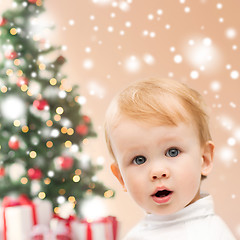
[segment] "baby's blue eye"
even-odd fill
[[[166,154],[167,157],[177,157],[179,154],[180,152],[181,151],[176,148],[172,148],[168,150]]]
[[[140,165],[146,162],[146,158],[143,156],[137,156],[133,159],[133,163],[139,165]]]

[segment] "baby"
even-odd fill
[[[125,89],[114,98],[107,111],[105,127],[107,146],[115,162],[111,165],[111,170],[123,187],[146,213],[146,217],[130,231],[124,239],[129,240],[201,240],[231,240],[235,238],[221,218],[214,213],[213,199],[210,195],[201,193],[200,188],[202,180],[211,172],[213,165],[214,145],[211,138],[208,125],[208,117],[203,99],[198,92],[177,81],[166,79],[162,80],[156,79],[148,79],[148,80],[136,82]]]

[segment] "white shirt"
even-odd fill
[[[221,218],[214,213],[214,206],[212,197],[209,195],[205,195],[200,199],[181,210],[173,214],[161,216],[162,215],[147,214],[147,216],[128,233],[124,240],[234,240],[236,239]]]

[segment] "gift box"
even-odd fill
[[[42,225],[49,226],[51,220],[53,216],[53,210],[52,203],[48,200],[42,200],[38,198],[37,198],[33,200],[34,206],[35,204],[36,216],[37,224]]]
[[[36,200],[32,201],[24,195],[21,195],[17,198],[5,197],[3,200],[1,210],[0,221],[3,227],[1,234],[0,240],[27,240],[31,239],[31,232],[34,225],[39,224],[46,226],[49,226],[50,219],[52,218],[52,206],[49,200]]]
[[[2,205],[3,213],[2,218],[3,216],[3,239],[6,240],[28,240],[30,237],[30,233],[33,226],[37,222],[36,218],[36,214],[35,207],[32,201],[28,199],[25,195],[21,195],[16,199],[14,199],[10,197],[4,197]]]
[[[65,219],[66,218],[61,218],[60,216],[56,215],[55,214],[53,218],[50,222],[50,228],[52,235],[52,239],[57,240],[72,240],[71,235],[72,235],[71,222],[75,220],[77,218],[74,216],[69,216],[69,217]]]
[[[117,240],[117,235],[118,223],[116,218],[114,217],[108,216],[110,217],[105,217],[100,219],[96,221],[78,220],[72,221],[70,224],[71,228],[72,240]]]

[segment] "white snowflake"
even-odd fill
[[[199,78],[199,72],[195,70],[193,70],[192,72],[191,70],[190,76],[192,79],[196,79]]]
[[[228,28],[225,33],[226,37],[230,39],[231,39],[235,38],[237,34],[236,29],[232,28]]]
[[[124,65],[126,69],[130,72],[136,72],[140,70],[141,64],[140,60],[135,56],[131,56],[127,58]]]
[[[93,68],[94,64],[92,59],[85,59],[83,63],[83,67],[87,70],[89,70]]]
[[[230,74],[230,77],[235,80],[236,79],[240,78],[239,77],[239,72],[237,70],[233,70]]]
[[[175,55],[174,58],[174,62],[178,64],[182,62],[183,59],[181,55],[177,54],[179,55]]]

